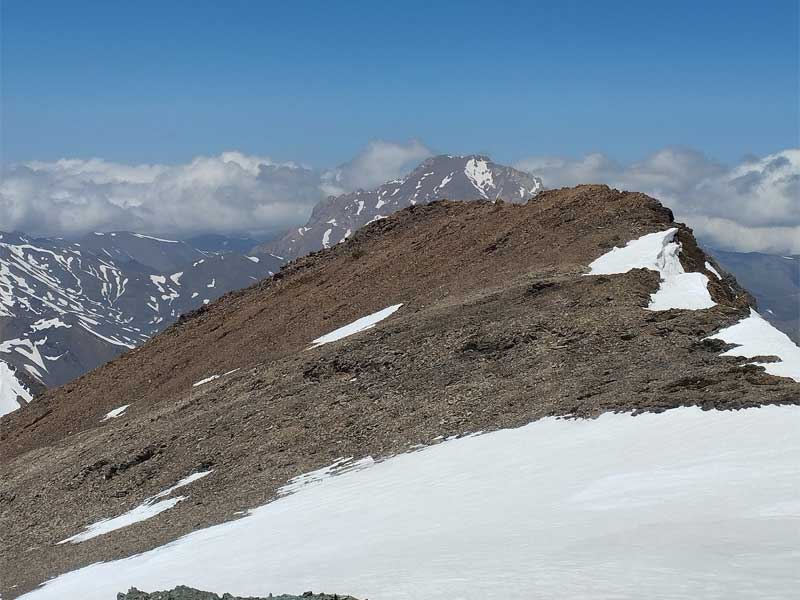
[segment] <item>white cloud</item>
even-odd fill
[[[415,139],[405,144],[399,144],[382,141],[373,141],[355,158],[338,168],[327,172],[323,175],[324,189],[328,195],[336,195],[357,189],[371,189],[407,173],[423,160],[431,156],[433,152]]]
[[[182,165],[125,165],[97,159],[85,160],[67,159],[51,162],[36,161],[4,167],[0,184],[0,230],[21,230],[32,235],[77,235],[91,231],[130,230],[177,237],[207,232],[260,234],[282,230],[305,221],[314,205],[334,188],[337,193],[380,183],[399,174],[408,164],[430,155],[430,151],[416,141],[405,144],[373,142],[355,159],[332,171],[318,171],[291,163],[276,162],[268,157],[229,152],[210,157],[202,156]]]
[[[644,192],[660,200],[674,211],[677,219],[686,221],[706,243],[727,249],[784,253],[800,253],[800,149],[790,149],[760,158],[748,159],[732,167],[726,167],[698,152],[686,149],[670,148],[661,150],[641,161],[626,165],[614,161],[602,154],[592,154],[578,160],[550,157],[533,157],[517,162],[517,168],[530,171],[543,178],[544,185],[551,188],[582,183],[605,183],[618,188]]]
[[[90,231],[131,230],[170,237],[184,237],[204,232],[266,234],[304,223],[314,205],[327,195],[374,187],[404,174],[432,153],[418,140],[405,143],[374,141],[350,161],[334,169],[318,170],[265,157],[228,151],[218,156],[202,156],[182,165],[125,165],[97,159],[32,162],[4,167],[0,184],[0,230],[21,230],[32,235],[77,235]],[[689,149],[666,148],[638,162],[622,164],[599,152],[581,158],[531,157],[514,165],[542,177],[547,187],[604,182],[617,188],[647,192],[674,210],[677,218],[687,222],[705,243],[728,249],[800,254],[800,149],[791,149],[760,158],[750,158],[731,168]]]

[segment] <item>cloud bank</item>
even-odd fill
[[[97,159],[44,162],[36,161],[4,167],[0,184],[0,230],[17,230],[39,236],[75,236],[92,231],[132,230],[157,235],[184,237],[199,233],[242,233],[265,235],[305,222],[315,204],[327,195],[344,193],[360,187],[371,187],[400,175],[411,166],[432,153],[417,140],[402,144],[381,141],[371,143],[353,160],[335,169],[316,170],[292,163],[274,161],[269,157],[227,152],[218,156],[200,157],[182,165],[125,165]]]
[[[178,165],[124,165],[98,159],[24,163],[4,166],[0,183],[0,230],[18,230],[41,236],[76,236],[92,231],[132,230],[154,235],[185,237],[200,233],[267,235],[304,223],[316,203],[328,195],[335,195],[361,188],[368,189],[403,175],[433,153],[423,143],[413,140],[403,144],[375,140],[354,158],[336,168],[318,170],[268,157],[228,152]],[[733,167],[723,165],[697,151],[668,147],[638,162],[623,165],[600,153],[581,158],[531,157],[517,162],[515,166],[541,177],[548,188],[583,183],[606,183],[615,187],[648,193],[672,208],[678,219],[688,223],[705,243],[724,249],[800,254],[800,149],[790,149],[760,158],[750,158]]]
[[[660,200],[674,211],[676,218],[689,224],[706,244],[725,249],[774,253],[800,253],[800,149],[789,149],[761,158],[749,158],[732,167],[724,166],[696,151],[669,147],[659,151],[641,161],[629,164],[621,164],[602,154],[591,154],[579,159],[548,157],[531,157],[518,162],[515,166],[541,176],[545,186],[552,188],[585,183],[605,183],[617,188],[644,192]]]

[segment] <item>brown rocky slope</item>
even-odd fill
[[[145,550],[202,526],[237,517],[236,512],[268,502],[288,479],[346,456],[381,458],[447,435],[517,426],[547,415],[593,416],[609,410],[658,411],[681,405],[734,408],[772,403],[800,403],[800,385],[719,355],[726,345],[703,339],[746,315],[751,298],[730,278],[709,277],[709,290],[717,305],[707,310],[644,310],[659,281],[658,273],[639,269],[625,274],[585,277],[589,263],[613,247],[650,232],[678,225],[684,269],[704,272],[706,259],[686,226],[674,224],[671,212],[649,197],[596,185],[543,192],[527,205],[443,202],[409,208],[366,227],[345,243],[295,261],[275,277],[224,298],[187,317],[148,343],[0,420],[0,574],[0,591],[6,599],[68,569]],[[124,512],[191,473],[211,466],[214,473],[192,484],[189,499],[160,516],[79,544],[55,545],[94,521]],[[405,306],[373,330],[309,350],[312,339],[397,302]],[[105,413],[126,403],[131,405],[123,417],[101,422]],[[236,369],[233,373],[195,388],[196,381]]]

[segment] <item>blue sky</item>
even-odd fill
[[[416,137],[436,151],[457,153],[484,152],[505,163],[536,154],[575,156],[598,150],[625,162],[672,144],[696,148],[719,160],[733,162],[750,153],[761,155],[798,144],[798,1],[664,2],[284,2],[175,0],[152,2],[2,0],[2,161],[96,157],[130,163],[177,163],[198,155],[233,149],[324,167],[352,158],[371,139],[407,140]]]

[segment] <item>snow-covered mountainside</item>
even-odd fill
[[[362,228],[344,243],[293,261],[274,277],[208,305],[136,349],[0,419],[0,593],[5,598],[105,598],[132,586],[150,590],[182,584],[246,597],[272,591],[337,590],[374,600],[412,598],[606,597],[791,598],[796,589],[796,490],[800,484],[797,430],[800,406],[800,349],[756,313],[750,295],[699,247],[691,231],[651,197],[597,185],[543,191],[526,204],[445,201],[409,207]]]
[[[144,341],[176,320],[179,315],[193,310],[231,290],[247,286],[279,269],[280,261],[271,256],[247,257],[243,255],[204,253],[182,242],[161,239],[134,233],[94,233],[72,243],[59,239],[33,239],[18,233],[0,233],[0,394],[0,416],[17,408],[20,402],[29,402],[32,393],[70,380]]]
[[[289,231],[280,239],[265,245],[266,249],[279,256],[294,258],[322,248],[327,248],[348,238],[360,227],[411,205],[428,203],[439,199],[462,200],[501,200],[520,203],[527,201],[543,189],[539,177],[493,162],[485,156],[475,155],[462,156],[440,155],[426,160],[403,178],[391,181],[373,190],[361,190],[324,200],[317,205],[305,226]]]

